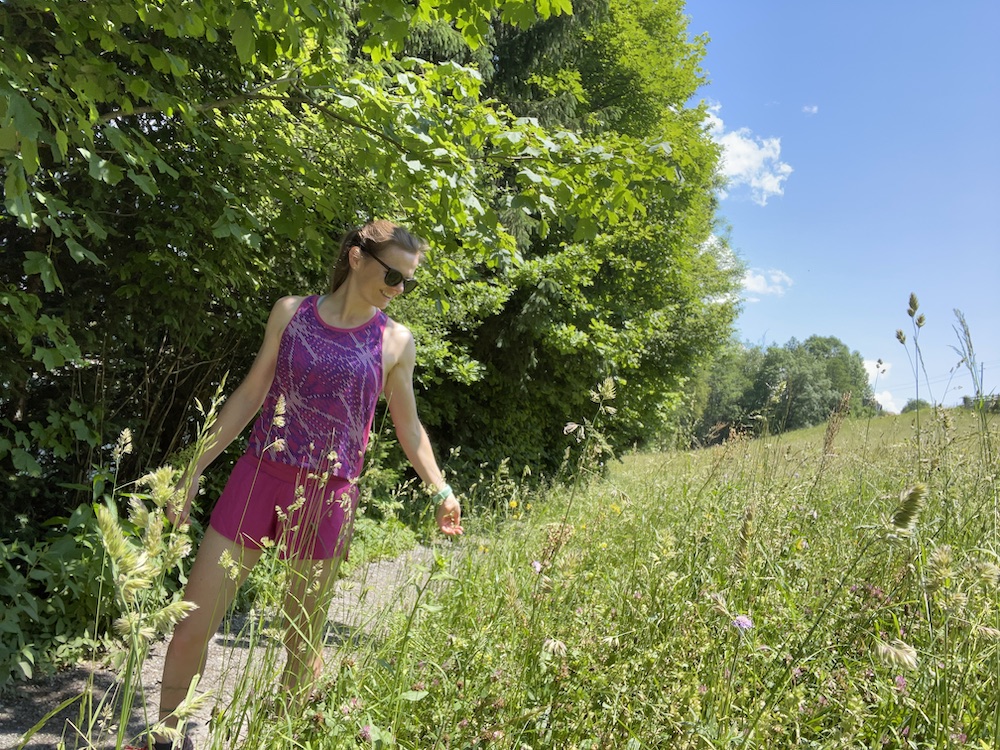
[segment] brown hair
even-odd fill
[[[330,293],[336,291],[346,280],[350,271],[349,255],[352,247],[359,247],[368,252],[378,255],[381,250],[391,246],[398,247],[419,257],[423,254],[427,247],[426,241],[391,221],[380,219],[371,222],[358,229],[347,232],[341,241],[338,256],[330,271]]]

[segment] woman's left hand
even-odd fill
[[[461,508],[456,496],[452,493],[440,503],[436,511],[436,521],[441,532],[449,536],[454,536],[461,535],[464,531],[461,525]]]

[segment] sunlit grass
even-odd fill
[[[995,468],[979,461],[975,420],[953,413],[923,416],[921,462],[916,461],[915,432],[907,416],[845,423],[823,465],[824,428],[778,438],[736,442],[701,452],[630,456],[577,496],[567,518],[568,488],[531,500],[532,510],[496,532],[477,534],[441,574],[449,583],[426,591],[414,618],[332,680],[330,701],[318,707],[324,721],[351,727],[354,735],[404,747],[701,747],[744,746],[889,747],[995,746],[998,717],[998,602]],[[338,705],[358,700],[365,710],[337,714]]]
[[[913,415],[844,422],[834,434],[825,427],[757,440],[736,440],[702,451],[628,455],[588,484],[531,491],[511,480],[495,484],[492,499],[498,513],[470,518],[465,539],[435,542],[436,560],[424,569],[412,568],[387,606],[365,610],[364,621],[331,656],[319,688],[306,706],[289,706],[273,688],[283,659],[273,627],[282,586],[280,560],[263,565],[251,614],[232,625],[241,643],[258,650],[250,668],[233,668],[211,727],[209,747],[312,748],[371,747],[430,748],[556,748],[995,747],[1000,725],[1000,561],[996,533],[998,522],[997,466],[983,449],[983,421],[956,411],[922,413],[919,431]],[[997,424],[985,422],[994,445]]]

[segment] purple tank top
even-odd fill
[[[328,325],[319,317],[317,296],[310,296],[301,303],[282,334],[274,378],[250,437],[249,447],[252,452],[278,462],[353,480],[360,476],[378,397],[382,389],[382,342],[387,316],[380,310],[366,323],[354,329],[340,329]]]

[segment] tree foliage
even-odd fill
[[[565,442],[560,426],[586,406],[588,389],[609,373],[623,381],[618,441],[646,438],[662,423],[691,373],[729,329],[734,272],[711,236],[717,153],[702,125],[704,110],[687,104],[701,80],[697,65],[704,41],[686,39],[680,3],[596,2],[572,16],[565,0],[424,0],[420,3],[250,3],[219,0],[163,5],[106,0],[84,3],[17,0],[0,4],[0,162],[7,213],[0,218],[0,384],[0,463],[18,510],[52,511],[41,499],[87,483],[91,468],[125,425],[137,435],[131,472],[160,461],[183,444],[197,399],[208,399],[227,371],[242,375],[254,354],[271,300],[284,293],[321,289],[339,235],[371,217],[387,216],[409,224],[431,241],[420,294],[394,308],[419,337],[423,414],[443,446],[462,444],[476,460],[556,464]],[[641,106],[617,109],[604,83],[612,75]],[[547,37],[550,63],[534,65],[515,53]],[[665,56],[654,66],[639,53],[657,42]],[[573,108],[545,107],[569,92]]]
[[[912,411],[929,410],[933,407],[929,402],[923,399],[909,399],[903,407],[900,413],[907,413]]]
[[[773,433],[816,425],[826,420],[839,403],[843,394],[851,393],[849,413],[855,415],[870,413],[877,408],[861,355],[852,351],[837,338],[813,335],[803,342],[792,339],[783,346],[771,345],[765,349],[732,341],[721,351],[708,375],[708,395],[696,433],[699,439],[711,442],[728,437],[733,430],[755,433],[764,428]]]

